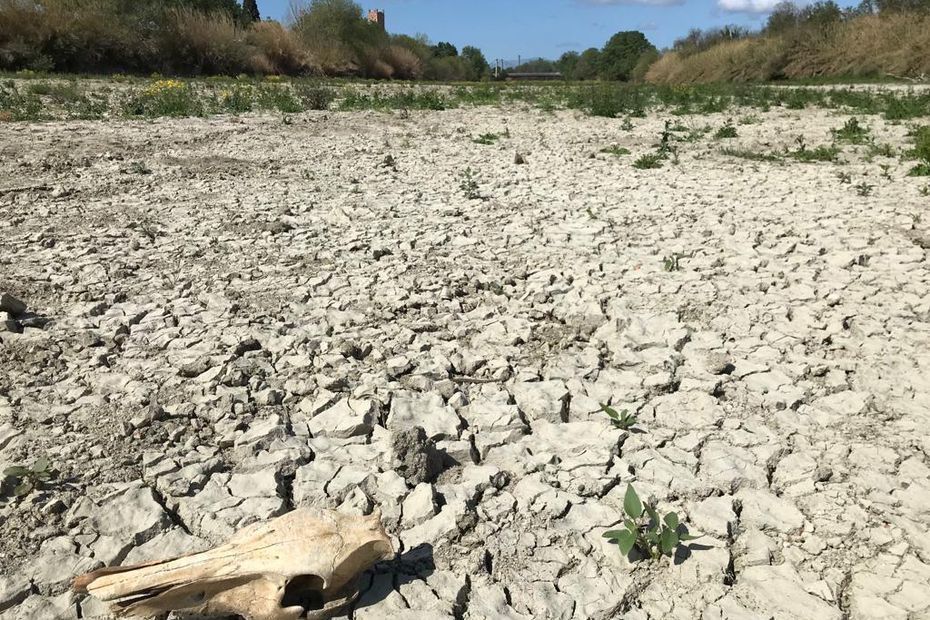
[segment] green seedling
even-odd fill
[[[632,122],[629,117],[626,117],[622,123],[620,128],[624,131],[631,131],[635,128]]]
[[[464,195],[468,199],[479,199],[482,197],[479,190],[480,189],[474,174],[470,168],[466,168],[460,178],[460,188]]]
[[[870,196],[875,186],[867,183],[863,181],[855,186],[858,195],[865,197]]]
[[[47,457],[42,457],[38,458],[31,466],[22,466],[16,465],[6,468],[3,473],[6,478],[11,479],[14,485],[13,494],[17,497],[22,497],[30,493],[35,489],[40,489],[46,481],[50,480],[52,476],[51,464]]]
[[[930,185],[926,185],[922,187],[921,187],[919,191],[921,195],[925,197],[930,196]]]
[[[634,414],[629,413],[626,409],[619,412],[613,408],[605,404],[600,405],[602,411],[610,418],[612,425],[616,428],[623,430],[627,430],[633,427],[638,422],[638,417]]]
[[[681,255],[677,254],[675,254],[668,256],[664,257],[663,262],[664,271],[669,272],[680,271],[680,261]]]
[[[852,179],[851,174],[847,172],[841,172],[837,174],[837,177],[842,184],[852,184]]]
[[[624,556],[628,556],[634,548],[650,559],[658,559],[664,556],[671,556],[680,544],[700,537],[689,534],[675,512],[668,513],[662,517],[651,505],[642,502],[632,485],[628,485],[624,498],[623,508],[627,517],[624,521],[625,529],[613,530],[604,533],[603,537],[615,542]]]

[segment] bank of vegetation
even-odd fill
[[[363,16],[361,7],[351,0],[312,0],[294,5],[286,24],[262,19],[256,0],[233,0],[0,0],[0,70],[72,73],[112,73],[177,75],[181,76],[258,74],[348,76],[382,79],[480,80],[489,73],[488,63],[476,47],[458,49],[447,43],[431,44],[427,38],[392,34]]]
[[[647,69],[645,76],[646,81],[661,84],[793,80],[817,78],[844,79],[880,78],[919,79],[930,74],[930,0],[865,0],[857,7],[844,9],[831,0],[822,0],[806,6],[798,6],[789,2],[779,4],[769,16],[765,26],[757,32],[734,26],[693,32],[678,41]]]

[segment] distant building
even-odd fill
[[[385,29],[385,12],[380,9],[372,9],[368,11],[368,21],[372,23],[378,24],[382,29]]]

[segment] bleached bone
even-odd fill
[[[207,615],[239,615],[249,620],[286,620],[327,618],[356,598],[358,576],[379,561],[393,559],[393,547],[381,524],[379,512],[364,518],[321,509],[299,509],[273,520],[249,526],[236,533],[227,543],[208,551],[167,560],[131,566],[105,568],[77,577],[72,586],[75,591],[90,594],[108,603],[116,615],[150,617],[176,611]]]

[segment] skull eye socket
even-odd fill
[[[325,602],[322,592],[324,588],[324,580],[316,575],[299,575],[288,581],[280,604],[284,608],[301,606],[305,611],[323,609]]]

